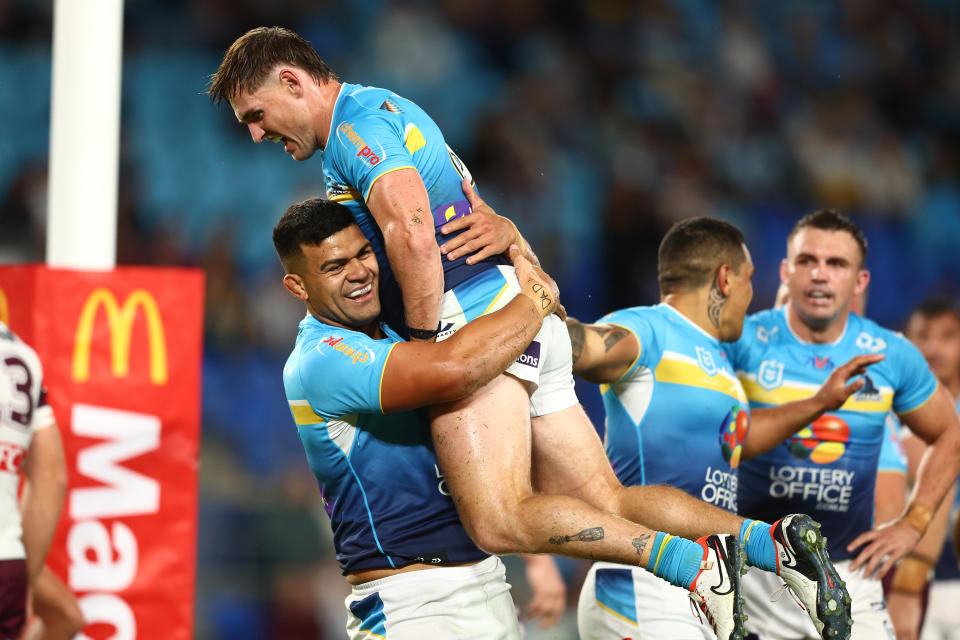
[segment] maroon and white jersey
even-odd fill
[[[26,556],[22,542],[22,529],[17,497],[20,471],[33,435],[40,430],[54,425],[53,413],[46,400],[46,393],[42,383],[42,369],[40,361],[33,349],[23,342],[4,324],[0,321],[0,560],[22,558]]]

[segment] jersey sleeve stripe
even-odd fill
[[[385,413],[383,408],[382,399],[382,394],[383,380],[389,358],[398,343],[393,343],[390,348],[385,357],[383,367],[381,370],[378,391],[378,401],[381,414]]]
[[[392,172],[398,171],[404,169],[414,169],[416,172],[416,167],[409,165],[405,165],[388,169],[384,171],[375,177],[371,182],[369,187],[364,195],[364,201],[366,202],[373,187],[379,179],[388,174]]]
[[[908,409],[902,411],[898,411],[897,414],[901,416],[911,413],[921,408],[927,404],[931,400],[932,400],[940,386],[940,382],[938,380],[931,394],[915,406]]]
[[[295,400],[289,402],[289,404],[294,420],[297,425],[305,425],[318,424],[325,421],[322,417],[315,413],[313,409],[306,400]]]

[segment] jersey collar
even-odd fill
[[[333,133],[334,133],[336,120],[335,118],[341,97],[344,95],[344,89],[347,83],[341,82],[338,93],[331,111],[330,121],[326,143],[322,152],[326,152],[326,147],[330,145]]]
[[[664,302],[657,305],[658,306],[666,308],[685,323],[702,334],[713,343],[719,344],[719,340],[707,332],[701,327],[696,324],[679,311],[667,303]]]

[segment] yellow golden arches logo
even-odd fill
[[[4,291],[0,288],[0,322],[9,325],[9,310],[8,301]]]
[[[90,294],[81,312],[76,331],[72,373],[74,380],[81,382],[89,380],[91,347],[93,328],[98,309],[102,304],[107,316],[110,337],[111,359],[111,371],[114,377],[126,377],[129,372],[130,346],[133,324],[138,308],[142,308],[147,324],[150,363],[149,376],[153,385],[164,385],[167,381],[167,355],[163,325],[156,301],[150,293],[143,289],[135,289],[120,306],[114,294],[101,286]]]

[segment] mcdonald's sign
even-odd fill
[[[7,298],[4,290],[0,287],[0,322],[9,325],[9,307]]]
[[[43,381],[61,433],[70,485],[46,563],[74,593],[90,626],[81,637],[126,640],[193,640],[197,527],[197,484],[202,358],[204,275],[193,268],[122,267],[109,271],[76,271],[37,265],[0,265],[0,317],[10,316],[12,329],[33,346],[43,364]]]
[[[127,377],[129,371],[131,338],[134,323],[138,310],[142,309],[145,317],[149,344],[149,380],[155,385],[165,385],[168,379],[167,354],[163,323],[156,301],[146,289],[136,289],[129,294],[122,304],[118,304],[116,296],[106,287],[98,287],[88,297],[79,316],[74,343],[72,373],[73,379],[78,382],[86,382],[90,376],[90,355],[94,324],[99,308],[103,308],[107,318],[110,339],[111,371],[115,378]]]

